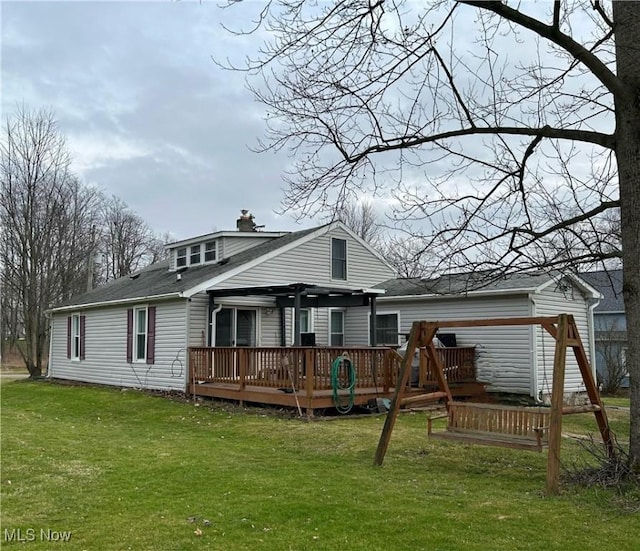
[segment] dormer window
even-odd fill
[[[198,244],[190,247],[190,255],[189,264],[191,265],[200,264],[201,260],[201,246],[202,245]]]
[[[176,247],[172,252],[175,256],[175,269],[179,270],[187,267],[210,263],[215,263],[218,259],[218,240],[211,240],[194,244],[187,243],[184,247]]]
[[[185,267],[187,264],[187,251],[186,247],[182,248],[178,248],[176,252],[176,267],[180,268],[181,267]]]
[[[217,257],[217,248],[216,241],[210,241],[205,243],[205,247],[204,260],[206,262],[211,262],[216,261]]]

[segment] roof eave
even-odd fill
[[[150,295],[123,299],[119,299],[108,301],[101,301],[90,303],[68,305],[50,309],[45,312],[51,314],[95,308],[109,306],[117,306],[125,304],[132,304],[137,303],[164,300],[174,298],[187,298],[180,292],[176,292],[172,293],[167,293],[159,295]]]
[[[389,295],[381,297],[377,300],[387,301],[398,300],[403,301],[407,301],[419,299],[423,300],[430,299],[456,299],[472,297],[478,297],[498,295],[525,295],[536,291],[536,288],[518,288],[520,289],[498,290],[485,290],[471,291],[463,293],[451,293],[441,294],[437,293],[429,294],[397,295]]]

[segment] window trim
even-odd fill
[[[133,307],[133,331],[132,354],[132,359],[133,363],[146,363],[147,359],[147,354],[149,330],[149,315],[147,306]],[[144,311],[144,318],[145,324],[144,337],[143,356],[139,358],[139,342],[138,337],[143,334],[138,332],[138,313]]]
[[[303,331],[301,318],[301,333],[315,333],[315,308],[311,307],[301,308],[301,312],[306,310],[308,313],[309,326],[307,331]],[[291,314],[290,320],[291,324],[291,328],[290,332],[291,336],[291,346],[295,341],[295,309],[292,307],[290,308]]]
[[[191,245],[190,244],[188,253],[189,266],[202,264],[202,253],[203,243]],[[198,260],[197,262],[192,261],[193,256],[197,256]]]
[[[205,264],[209,263],[216,262],[218,258],[218,241],[219,240],[215,239],[210,241],[205,242],[202,244],[203,248],[203,263]],[[214,258],[211,260],[207,260],[206,255],[211,252],[215,253],[214,254]],[[213,249],[208,249],[208,245],[213,244]]]
[[[178,247],[180,248],[176,248],[176,269],[183,268],[187,266],[188,266],[188,261],[189,257],[188,252],[188,248],[186,247]],[[184,255],[180,255],[180,250],[184,250]],[[180,265],[180,259],[184,259],[184,263]]]
[[[214,263],[218,261],[219,253],[219,246],[218,239],[211,240],[175,248],[175,269],[180,270],[188,267]],[[207,260],[206,255],[213,253],[213,259]],[[206,248],[211,244],[213,248]],[[197,257],[197,261],[192,260]]]
[[[157,305],[140,305],[126,309],[127,319],[126,344],[126,360],[128,364],[139,363],[145,363],[149,365],[155,364],[156,360],[157,311]],[[145,311],[145,326],[144,359],[138,357],[138,336],[142,334],[138,332],[138,312]]]
[[[400,346],[401,315],[399,310],[380,310],[376,312],[376,316],[391,315],[396,315],[397,319],[397,333],[398,335],[396,344],[376,342],[377,346]],[[371,312],[368,312],[368,343],[371,347]]]
[[[346,314],[344,309],[340,308],[329,308],[328,338],[328,342],[330,347],[341,347],[345,346],[345,326]],[[341,314],[342,322],[342,333],[333,333],[332,320],[333,313],[337,313]],[[342,335],[342,344],[338,344],[334,345],[332,339],[334,335]]]
[[[70,359],[73,361],[80,361],[81,357],[82,340],[81,323],[81,318],[80,314],[71,314],[71,352]]]
[[[331,280],[342,281],[348,281],[348,242],[346,238],[335,237],[331,237],[330,248],[330,260]],[[340,241],[344,242],[344,259],[336,258],[334,259],[334,241]],[[344,262],[344,278],[336,276],[334,272],[334,260],[338,260]]]

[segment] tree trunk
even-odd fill
[[[621,221],[623,252],[623,292],[627,324],[627,336],[628,340],[627,363],[630,379],[631,421],[630,430],[630,457],[633,468],[640,469],[640,62],[640,46],[638,40],[640,33],[640,3],[616,1],[612,3],[615,27],[617,74],[628,88],[628,96],[617,95],[615,99],[616,115],[616,155],[618,167],[621,204]]]

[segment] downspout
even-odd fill
[[[534,325],[530,325],[530,336],[532,345],[531,362],[531,382],[534,401],[538,404],[544,403],[543,402],[540,397],[539,382],[539,377],[537,341],[538,326]],[[533,293],[529,293],[530,309],[530,317],[536,317],[537,313],[537,304]],[[542,340],[545,338],[544,332],[541,336]]]
[[[213,331],[215,323],[215,317],[222,308],[222,304],[215,305],[214,300],[212,295],[209,295],[209,310],[210,314],[209,316],[208,339],[209,346],[214,346],[214,335]]]

